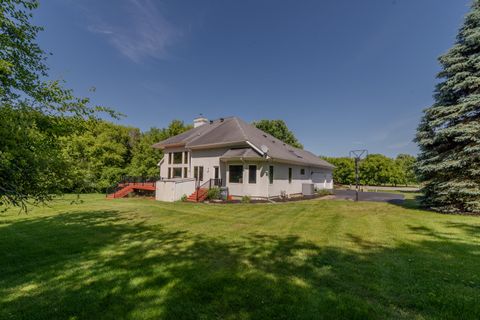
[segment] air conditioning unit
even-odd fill
[[[302,194],[305,196],[313,196],[314,194],[314,184],[309,183],[306,183],[302,184]]]

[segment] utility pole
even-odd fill
[[[363,156],[363,158],[367,156],[368,156],[368,150],[362,149],[364,150],[353,150],[349,152],[349,156],[354,158],[355,164],[355,170],[356,190],[356,194],[355,201],[359,201],[359,163],[361,160]]]

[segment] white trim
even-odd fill
[[[157,166],[159,166],[164,162],[165,156],[157,163]]]
[[[258,153],[263,157],[264,156],[266,156],[268,160],[268,154],[267,156],[261,149],[260,149],[254,145],[254,144],[247,140],[246,143]]]

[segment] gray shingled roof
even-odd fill
[[[298,163],[308,165],[323,167],[333,168],[334,166],[308,151],[296,148],[289,145],[236,117],[223,118],[211,122],[155,144],[153,147],[162,149],[168,147],[179,146],[183,146],[190,149],[234,145],[243,145],[249,148],[248,141],[252,144],[260,151],[262,144],[268,148],[267,156],[274,160]]]
[[[262,159],[262,156],[251,148],[241,148],[239,149],[231,149],[225,152],[225,153],[219,158],[223,160],[232,159],[237,159],[241,158],[246,159]]]

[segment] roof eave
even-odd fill
[[[162,149],[178,147],[182,147],[185,146],[185,143],[181,143],[169,144],[155,143],[157,144],[152,145],[153,148]]]
[[[243,141],[236,141],[217,143],[213,143],[198,145],[191,145],[187,144],[187,148],[188,147],[193,150],[198,149],[218,148],[223,147],[240,146],[247,145],[246,141],[242,140]]]
[[[332,167],[320,164],[316,164],[308,162],[297,161],[284,159],[275,158],[271,158],[272,163],[273,162],[276,162],[288,164],[293,164],[297,165],[304,166],[316,167],[326,169],[333,169]]]

